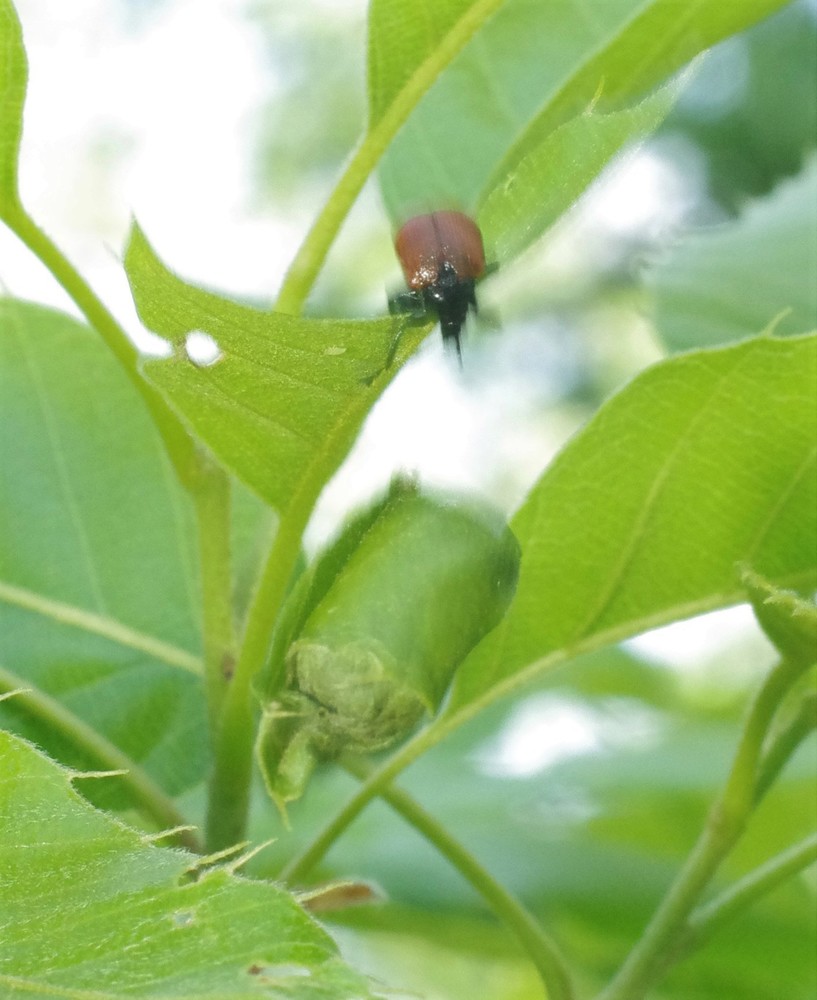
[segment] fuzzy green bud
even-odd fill
[[[398,478],[385,498],[354,520],[316,564],[308,581],[297,590],[300,611],[293,615],[285,661],[286,683],[267,704],[259,754],[271,791],[279,800],[297,797],[315,759],[332,759],[343,752],[365,753],[382,750],[408,734],[425,715],[436,713],[456,669],[468,653],[502,618],[515,589],[519,559],[518,545],[500,513],[473,500],[423,492],[412,482]]]

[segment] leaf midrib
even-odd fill
[[[137,650],[169,665],[200,676],[202,669],[200,658],[186,650],[139,630],[130,627],[112,617],[100,615],[74,605],[54,600],[43,595],[0,580],[0,601],[12,606],[36,613],[60,625],[72,627],[84,632],[105,638],[126,648]]]
[[[659,467],[654,471],[648,491],[629,536],[622,548],[616,563],[611,569],[590,612],[576,628],[572,639],[564,645],[570,646],[591,633],[595,624],[600,620],[622,586],[622,582],[634,562],[642,541],[646,534],[646,527],[658,506],[664,493],[664,488],[679,457],[721,393],[724,385],[747,360],[754,358],[754,350],[743,355],[738,354],[731,365],[722,372],[710,388],[706,398],[702,399],[683,431],[679,432],[673,446]]]

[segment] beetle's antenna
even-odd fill
[[[460,370],[463,370],[463,365],[461,345],[461,327],[457,324],[451,323],[441,324],[441,330],[443,337],[443,341],[445,348],[449,351],[453,348],[456,352],[457,357]]]
[[[461,340],[459,332],[457,332],[454,337],[454,342],[458,359],[458,363],[460,371],[464,370],[463,369],[463,363],[461,345]]]

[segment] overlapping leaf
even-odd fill
[[[513,258],[536,240],[566,212],[612,158],[625,146],[643,139],[659,125],[671,108],[674,97],[674,88],[666,88],[633,108],[607,114],[590,113],[574,118],[546,136],[538,145],[532,144],[513,166],[509,174],[499,173],[500,183],[486,191],[479,215],[479,222],[492,259],[502,263]]]
[[[509,615],[460,668],[449,711],[454,713],[478,699],[491,698],[552,658],[555,662],[593,645],[616,641],[660,624],[746,599],[737,564],[749,565],[773,583],[793,588],[814,585],[817,575],[817,334],[783,340],[761,337],[730,348],[688,354],[653,366],[606,404],[544,474],[511,523],[524,551],[519,584]]]
[[[744,580],[757,620],[782,657],[806,667],[817,662],[817,607],[814,602],[805,600],[793,592],[773,587],[755,573],[745,571]]]
[[[56,996],[133,997],[212,997],[221,1000],[249,1000],[254,997],[297,998],[301,1000],[365,1000],[373,996],[365,979],[340,961],[334,944],[287,893],[272,884],[246,881],[225,868],[211,869],[190,880],[200,859],[181,851],[154,846],[137,834],[93,809],[72,789],[69,774],[21,739],[0,731],[0,851],[13,878],[0,881],[0,990],[4,997]]]
[[[168,791],[178,792],[201,778],[206,758],[199,666],[198,579],[188,499],[175,482],[153,425],[132,386],[104,344],[88,328],[60,313],[7,299],[0,306],[0,666],[47,693],[137,761]],[[2,704],[2,719],[41,744],[60,759],[99,768],[80,748],[9,701]]]
[[[368,19],[370,44],[368,51],[368,84],[371,127],[377,124],[411,76],[469,10],[477,6],[474,0],[418,0],[410,5],[392,0],[371,0]]]
[[[594,105],[599,112],[617,111],[637,100],[703,50],[783,6],[783,0],[749,0],[740,4],[698,0],[680,6],[676,0],[610,0],[590,4],[573,0],[536,4],[520,0],[509,0],[497,10],[492,6],[474,39],[450,62],[420,103],[392,145],[381,167],[381,184],[391,216],[397,220],[415,212],[448,204],[475,211],[481,192],[512,177],[517,165],[555,129]],[[396,21],[385,13],[399,4],[380,2],[370,36],[370,64],[395,66],[391,79],[407,79],[409,60],[423,58],[435,33],[416,26],[412,31],[401,16],[402,35],[391,28]],[[472,5],[461,12],[453,30],[479,6]],[[435,42],[445,46],[452,31]],[[413,23],[423,24],[423,8]],[[408,39],[403,52],[400,37]],[[380,68],[377,79],[387,74]]]
[[[157,257],[140,230],[135,226],[127,251],[126,266],[137,308],[145,325],[173,342],[174,356],[145,363],[144,371],[202,439],[225,464],[282,514],[294,504],[310,504],[349,450],[368,411],[395,370],[390,364],[398,328],[392,319],[369,321],[313,320],[255,309],[194,287],[170,272]],[[203,365],[191,361],[185,346],[192,332],[207,333],[221,354],[213,364]],[[421,334],[416,328],[403,333],[397,358],[416,345]]]

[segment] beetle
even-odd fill
[[[424,317],[430,312],[439,320],[444,344],[453,343],[461,362],[460,333],[470,309],[477,313],[475,283],[486,274],[485,254],[481,232],[475,222],[465,214],[457,211],[437,211],[411,218],[398,231],[395,240],[395,249],[409,289],[392,297],[388,303],[391,314],[407,312],[416,317]]]

